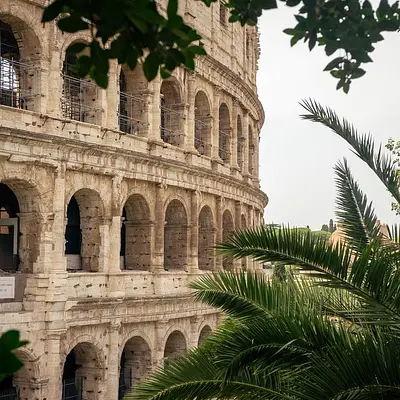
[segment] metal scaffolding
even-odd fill
[[[245,139],[243,136],[239,136],[237,140],[237,162],[240,169],[241,170],[243,169],[244,155],[244,151]]]
[[[21,63],[11,59],[0,57],[0,104],[11,107],[23,109],[31,109],[35,98],[31,88],[37,86],[37,69],[30,65]]]
[[[160,133],[161,139],[165,142],[178,147],[181,143],[181,126],[183,118],[182,112],[163,106],[161,106],[161,118]]]
[[[119,100],[118,116],[119,126],[120,130],[128,134],[142,135],[146,134],[148,124],[142,119],[145,114],[146,110],[146,101],[141,96],[129,94],[124,92],[120,91],[119,95],[120,101]]]
[[[226,131],[227,130],[219,130],[219,157],[225,162],[229,162],[230,160],[230,130]]]
[[[97,108],[88,102],[95,103],[98,98],[98,88],[96,84],[71,76],[64,72],[63,77],[63,85],[61,103],[62,114],[64,118],[84,122],[97,123]]]
[[[202,155],[210,156],[210,142],[209,144],[210,128],[209,117],[207,117],[207,122],[204,122],[204,119],[195,119],[195,132],[194,145],[197,151]]]

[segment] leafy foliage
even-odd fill
[[[12,375],[20,369],[23,365],[22,361],[14,354],[15,350],[27,344],[27,341],[21,341],[19,331],[11,330],[4,333],[0,336],[0,382],[6,377]]]
[[[183,65],[193,71],[195,56],[206,54],[197,32],[186,24],[178,13],[178,0],[169,0],[166,12],[160,12],[154,0],[55,0],[44,10],[42,22],[57,20],[57,25],[62,31],[72,33],[89,30],[93,36],[91,42],[84,45],[76,45],[69,50],[73,53],[80,53],[87,48],[89,55],[81,55],[77,68],[78,74],[83,77],[88,74],[103,88],[107,87],[109,63],[111,59],[117,59],[120,64],[127,63],[132,70],[141,59],[144,72],[148,80],[153,80],[160,69],[162,78],[166,78],[178,66]],[[295,17],[297,23],[293,28],[283,31],[292,37],[290,42],[292,46],[301,40],[307,41],[310,51],[317,45],[324,46],[326,54],[330,56],[341,50],[345,53],[331,60],[325,68],[338,81],[337,88],[348,93],[352,80],[362,77],[365,73],[361,65],[372,61],[370,55],[374,50],[374,44],[384,39],[381,33],[395,31],[400,28],[399,7],[397,1],[390,5],[387,0],[381,0],[378,9],[374,9],[369,0],[330,0],[325,2],[317,0],[280,0],[288,7],[301,6]],[[230,0],[223,3],[230,11],[229,21],[243,24],[255,25],[264,10],[277,8],[277,0]],[[200,0],[208,6],[216,0]]]
[[[345,245],[329,243],[324,237],[288,227],[263,226],[237,232],[226,242],[218,246],[221,253],[237,258],[248,257],[264,262],[278,262],[297,266],[297,275],[289,275],[286,282],[268,281],[263,274],[254,273],[240,274],[221,272],[203,276],[191,285],[196,299],[225,313],[226,317],[220,327],[198,348],[159,371],[140,385],[128,398],[133,400],[212,399],[278,399],[307,400],[334,399],[340,400],[383,399],[400,399],[400,246],[395,231],[390,241],[376,229],[377,221],[373,208],[352,176],[346,161],[335,166],[338,186],[337,212],[338,222],[344,225]],[[352,144],[355,151],[381,179],[386,188],[392,188],[390,181],[395,168],[393,162],[363,136],[359,136],[351,125],[336,123],[331,126],[334,131]],[[324,117],[333,115],[319,106],[305,118],[329,125]]]

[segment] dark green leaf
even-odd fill
[[[395,31],[399,29],[399,21],[389,20],[383,20],[378,23],[378,24],[380,31]]]
[[[69,54],[78,54],[82,52],[87,46],[87,44],[82,42],[76,42],[74,43],[68,47],[66,52]]]
[[[70,33],[74,33],[79,31],[88,29],[89,27],[88,23],[84,21],[80,18],[70,17],[67,17],[60,19],[57,23],[58,26],[62,31]]]
[[[366,71],[360,68],[356,68],[355,71],[354,69],[351,75],[352,79],[356,79],[362,77],[364,74],[365,76]]]
[[[148,55],[145,60],[143,64],[143,70],[146,77],[149,81],[153,80],[157,75],[159,68],[160,62],[159,58],[157,54],[153,52]]]
[[[338,67],[343,61],[343,57],[337,57],[328,63],[324,70],[325,71],[329,71],[333,69],[334,68]]]
[[[189,47],[188,46],[188,50],[192,53],[196,55],[207,55],[206,50],[201,46],[193,45]]]
[[[169,19],[173,18],[176,16],[178,8],[178,0],[168,0],[167,13]]]
[[[41,22],[48,22],[53,20],[62,12],[64,5],[62,1],[57,0],[52,3],[46,7],[43,13]]]

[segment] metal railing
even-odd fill
[[[139,96],[137,96],[123,92],[119,92],[119,99],[120,97],[118,112],[118,118],[119,126],[120,130],[128,134],[134,134],[138,135],[145,134],[147,130],[147,123],[139,118],[145,113],[146,109],[146,101]]]
[[[131,368],[121,368],[119,380],[118,400],[123,400],[125,395],[131,390],[132,386],[131,384],[132,380],[132,372]]]
[[[0,57],[0,105],[3,105],[16,108],[28,110],[33,108],[35,96],[32,90],[37,84],[37,69],[31,65],[18,62],[11,59]]]
[[[240,170],[244,169],[243,168],[244,158],[244,146],[245,138],[241,136],[239,136],[237,142],[237,162]]]
[[[64,118],[84,122],[96,123],[98,111],[95,106],[90,105],[89,101],[95,103],[98,98],[98,88],[96,84],[86,81],[82,79],[73,77],[63,73],[63,85],[61,103],[62,114]]]
[[[225,162],[229,162],[230,160],[230,132],[228,131],[220,130],[219,133],[219,148],[218,153],[220,158]]]
[[[19,392],[17,388],[8,388],[10,389],[6,389],[0,390],[0,400],[19,400]]]
[[[165,142],[178,147],[181,143],[181,126],[183,118],[182,112],[162,106],[161,109],[161,118],[160,133],[161,139]]]
[[[83,386],[83,380],[80,376],[79,378],[64,379],[62,383],[62,400],[82,400]]]
[[[210,150],[209,138],[210,134],[210,124],[199,119],[195,119],[195,132],[194,145],[196,149],[201,155],[205,155],[209,156]]]

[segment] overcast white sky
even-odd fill
[[[260,168],[261,186],[269,197],[269,203],[265,211],[265,222],[288,223],[294,226],[309,226],[313,229],[319,229],[334,216],[335,188],[333,166],[339,158],[347,157],[350,165],[363,190],[374,203],[380,220],[391,223],[398,219],[390,209],[391,200],[384,188],[366,166],[349,151],[346,143],[321,125],[300,120],[298,116],[303,110],[298,104],[301,99],[310,97],[335,109],[337,113],[353,122],[360,131],[370,131],[378,142],[386,143],[390,136],[400,141],[398,106],[400,94],[400,35],[388,35],[385,41],[379,43],[372,57],[374,62],[368,65],[367,74],[359,80],[354,81],[348,95],[335,89],[336,80],[322,70],[331,58],[326,57],[322,47],[310,53],[307,46],[301,42],[291,49],[289,43],[290,37],[281,31],[286,28],[295,26],[294,9],[281,6],[278,10],[264,12],[260,22],[261,42],[261,56],[258,75],[258,91],[265,110],[266,120],[262,130],[260,146]]]

